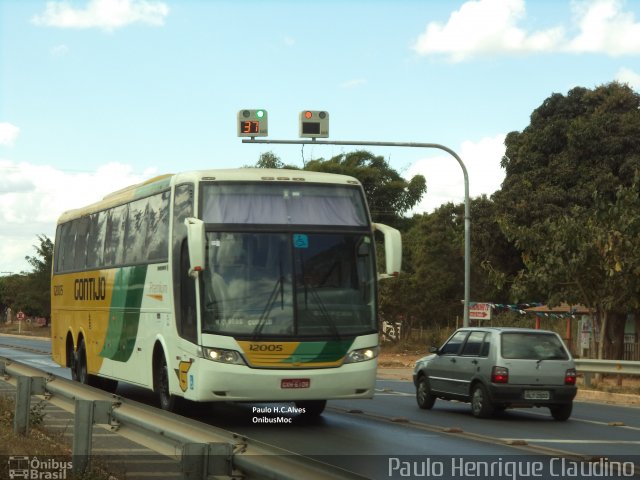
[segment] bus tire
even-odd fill
[[[303,414],[314,417],[320,416],[323,412],[326,406],[326,400],[310,400],[306,401],[296,401],[295,403],[296,407],[300,409],[304,409]]]
[[[100,388],[105,391],[109,393],[114,393],[117,389],[118,385],[118,381],[113,379],[107,378],[101,378],[100,381]]]
[[[100,387],[100,378],[94,375],[88,373],[86,349],[84,339],[81,339],[79,343],[76,355],[75,369],[76,371],[76,378],[78,382],[94,387]]]
[[[66,349],[67,361],[67,365],[71,372],[71,379],[74,381],[79,381],[77,373],[78,371],[77,365],[78,363],[78,356],[75,350],[73,345],[73,341],[68,339]]]
[[[154,369],[154,389],[161,409],[172,412],[176,410],[177,404],[177,398],[170,393],[169,382],[169,372],[165,358],[163,354],[160,354],[156,366]]]

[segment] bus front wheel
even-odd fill
[[[160,408],[167,411],[175,411],[176,405],[176,397],[170,393],[169,386],[169,373],[166,361],[164,355],[160,355],[157,366],[154,370],[154,385]]]
[[[94,375],[88,373],[87,359],[86,348],[84,339],[81,339],[79,343],[73,369],[75,372],[75,380],[83,384],[84,384],[99,388],[100,385],[99,378]]]

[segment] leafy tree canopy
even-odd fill
[[[50,317],[50,284],[53,250],[53,241],[44,235],[38,235],[39,245],[34,245],[37,255],[24,257],[33,267],[33,272],[11,275],[0,278],[0,313],[4,312],[8,306],[15,312],[22,310],[28,315],[33,316]]]
[[[500,224],[504,232],[520,251],[524,267],[517,276],[513,291],[516,297],[526,298],[531,291],[544,292],[552,305],[561,302],[582,303],[595,309],[606,326],[606,318],[617,319],[616,333],[620,338],[625,314],[639,307],[639,263],[637,214],[640,164],[640,96],[627,86],[615,82],[593,89],[575,88],[566,95],[554,94],[532,113],[530,125],[521,132],[511,132],[506,139],[506,153],[502,163],[507,173],[501,190],[495,194]]]

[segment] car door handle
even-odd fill
[[[478,361],[474,359],[474,360],[471,361],[472,364],[477,365],[478,363]]]
[[[455,358],[451,358],[451,360],[449,360],[453,363],[456,363],[456,359]]]

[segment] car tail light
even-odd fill
[[[564,385],[575,385],[576,383],[576,370],[573,368],[566,370],[564,383],[566,384]]]
[[[491,380],[492,383],[508,383],[509,376],[508,369],[505,367],[494,366],[492,369]]]

